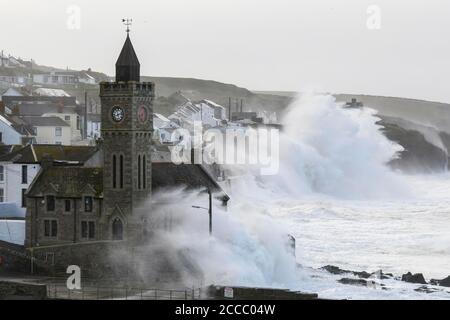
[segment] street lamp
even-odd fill
[[[207,208],[199,206],[192,206],[192,208],[207,210],[209,215],[209,231],[210,237],[212,234],[212,193],[210,189],[207,190],[209,197],[209,208]]]

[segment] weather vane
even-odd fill
[[[130,26],[132,25],[132,19],[127,18],[123,18],[125,19],[122,19],[123,24],[127,26],[126,32],[129,34],[130,30]]]

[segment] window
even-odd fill
[[[93,208],[93,198],[90,196],[86,196],[84,199],[85,210],[83,211],[88,212],[92,212]]]
[[[57,137],[61,137],[62,135],[62,128],[60,127],[55,127],[55,136]]]
[[[138,189],[141,189],[141,155],[138,155]]]
[[[143,155],[143,174],[142,172],[143,176],[143,189],[146,189],[146,155]]]
[[[4,189],[2,188],[0,188],[0,203],[4,202]]]
[[[113,155],[112,160],[112,182],[114,190],[117,186],[116,181],[116,176],[117,162],[116,155]]]
[[[4,180],[4,166],[1,166],[0,164],[0,182],[3,182]]]
[[[28,182],[28,169],[27,165],[23,165],[22,168],[22,184],[27,184]]]
[[[4,133],[0,132],[0,143],[2,143],[3,142],[2,135]]]
[[[46,199],[46,203],[47,211],[54,211],[55,209],[55,197],[53,196],[47,196]]]
[[[67,115],[64,117],[65,121],[70,121],[71,119],[71,117]]]
[[[123,224],[121,220],[117,218],[113,221],[112,228],[112,236],[113,240],[123,240]]]
[[[84,239],[91,239],[89,240],[95,239],[95,223],[92,221],[82,221],[81,224],[81,238]]]
[[[52,76],[52,81],[53,83],[57,83],[58,81],[58,76]]]
[[[56,238],[57,236],[57,221],[55,220],[44,220],[44,236],[47,237]]]
[[[120,179],[120,188],[123,189],[123,176],[124,164],[123,155],[120,155],[120,177],[119,175]]]
[[[55,254],[52,252],[46,252],[45,255],[45,262],[46,262],[53,266],[55,265]]]
[[[22,208],[26,208],[26,194],[25,196],[27,189],[22,189]]]
[[[65,201],[65,212],[71,212],[71,200],[67,199]]]

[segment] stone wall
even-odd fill
[[[42,300],[47,298],[47,289],[46,285],[38,284],[34,284],[18,282],[0,281],[0,300]]]

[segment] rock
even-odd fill
[[[338,275],[340,274],[349,273],[349,271],[341,269],[338,267],[330,265],[328,265],[321,268],[322,269],[332,274]]]
[[[449,287],[450,287],[450,276],[448,276],[448,277],[440,281],[440,286]]]
[[[380,288],[384,290],[387,290],[384,284],[380,284],[373,281],[363,279],[343,278],[339,280],[338,281],[338,282],[346,285],[367,286],[366,287],[374,289]]]
[[[430,280],[430,284],[438,286],[449,287],[450,287],[450,276],[447,277],[447,278],[440,280],[434,279]]]
[[[426,284],[427,284],[424,277],[422,273],[414,274],[414,275],[410,272],[407,273],[402,276],[401,282],[402,281],[411,283]]]
[[[429,294],[432,293],[439,291],[440,290],[438,290],[431,288],[430,288],[426,286],[422,286],[414,290],[417,292],[421,292]]]
[[[367,279],[368,278],[372,275],[371,274],[367,272],[363,271],[361,272],[351,272],[355,275],[361,278]]]
[[[361,279],[341,278],[343,279],[338,280],[338,282],[344,284],[348,285],[352,285],[367,286],[367,280]]]
[[[368,278],[372,275],[365,271],[363,271],[359,272],[341,269],[339,267],[330,265],[328,265],[321,268],[321,269],[326,271],[332,274],[338,275],[345,274],[352,274],[361,278],[367,279]]]

